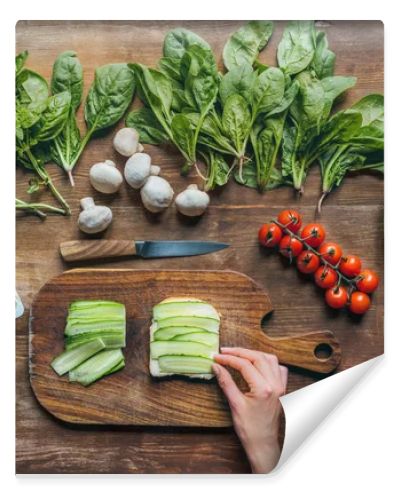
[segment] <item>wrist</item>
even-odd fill
[[[243,442],[243,446],[249,461],[253,473],[264,474],[271,472],[275,467],[279,460],[281,452],[278,440],[277,438],[273,438],[261,444],[260,443],[254,444]]]

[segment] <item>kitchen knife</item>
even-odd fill
[[[102,258],[125,256],[138,256],[144,258],[155,258],[168,257],[191,256],[205,254],[221,250],[228,247],[228,244],[224,243],[209,241],[184,240],[180,241],[145,241],[123,240],[76,240],[64,242],[60,244],[60,252],[64,260],[68,262],[97,259]]]

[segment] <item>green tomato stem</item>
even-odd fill
[[[345,281],[349,287],[353,287],[357,281],[357,277],[353,278],[348,278],[342,274],[339,270],[339,260],[338,264],[334,265],[325,260],[322,254],[316,250],[306,242],[306,238],[302,238],[293,232],[287,227],[290,223],[290,222],[286,225],[281,224],[278,220],[273,219],[272,222],[281,228],[283,232],[289,235],[299,241],[305,246],[307,250],[319,257],[325,267],[329,267],[333,270],[338,274],[338,283]]]

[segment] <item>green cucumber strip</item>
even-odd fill
[[[75,368],[82,363],[97,353],[105,348],[105,344],[101,339],[97,338],[67,351],[65,351],[58,356],[52,361],[51,365],[55,372],[60,376]]]
[[[109,375],[118,371],[125,367],[125,361],[124,359],[114,367],[108,372],[103,376]]]
[[[78,345],[83,345],[95,339],[100,339],[104,344],[106,348],[112,348],[125,347],[126,343],[125,338],[125,334],[103,333],[104,334],[92,333],[84,334],[75,335],[70,337],[66,337],[65,342],[66,350],[73,348]]]
[[[95,318],[100,321],[103,318],[125,319],[125,305],[116,302],[106,301],[78,301],[70,304],[68,315],[68,320],[79,318]]]
[[[218,334],[206,332],[191,332],[193,333],[181,334],[176,336],[171,340],[179,342],[184,342],[191,341],[201,343],[214,348],[217,352],[219,345],[219,338]],[[159,339],[154,338],[158,341]]]
[[[85,386],[89,385],[97,380],[110,373],[111,370],[121,363],[124,359],[121,349],[115,349],[113,350],[107,350],[100,352],[83,363],[73,370],[69,372],[69,380],[72,382],[77,382]]]
[[[101,323],[103,322],[94,323],[90,325],[85,324],[81,324],[72,326],[67,323],[64,334],[67,336],[72,336],[89,333],[97,333],[99,334],[104,333],[125,334],[125,322],[119,320],[118,322],[109,322]]]
[[[210,332],[218,333],[219,331],[220,321],[213,318],[193,317],[176,316],[163,319],[157,319],[157,329],[165,328],[172,326],[185,326],[192,327],[201,328]]]
[[[200,317],[211,318],[219,320],[219,315],[213,306],[203,302],[187,301],[185,302],[167,302],[158,304],[153,307],[153,318],[156,320],[177,316]]]
[[[178,335],[194,333],[207,333],[207,331],[205,330],[194,327],[180,326],[182,327],[168,327],[155,330],[153,334],[154,336],[154,340],[170,340]]]
[[[154,341],[150,343],[150,355],[152,359],[157,359],[162,356],[176,355],[179,356],[190,356],[203,357],[212,359],[213,355],[217,353],[219,349],[214,346],[210,346],[197,342],[163,341]]]
[[[160,371],[162,373],[187,374],[201,374],[212,373],[212,368],[213,360],[201,357],[191,356],[161,356],[158,360]]]
[[[120,303],[115,301],[99,300],[79,300],[81,301],[77,301],[71,302],[69,306],[69,310],[88,309],[90,309],[96,307],[111,307],[124,308],[124,305]]]

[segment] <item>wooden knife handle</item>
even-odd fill
[[[280,363],[313,371],[326,374],[335,370],[339,364],[341,359],[341,349],[338,341],[331,331],[326,330],[293,336],[277,337],[268,337],[265,341],[268,346],[266,350],[271,353],[275,354],[278,358]],[[326,357],[318,357],[324,355]]]
[[[136,255],[136,251],[135,242],[132,240],[105,240],[80,240],[64,242],[60,244],[60,252],[64,260],[69,262],[98,259],[101,258]]]

